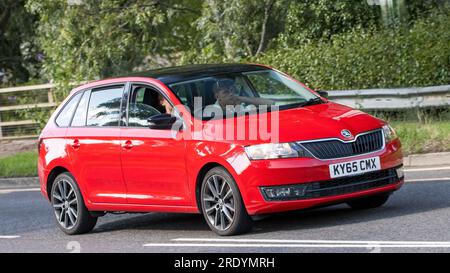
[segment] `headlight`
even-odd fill
[[[397,138],[397,135],[395,131],[390,125],[387,124],[382,127],[384,136],[385,138],[385,143],[387,143]]]
[[[281,158],[309,157],[311,157],[308,151],[307,151],[300,145],[296,143],[267,143],[269,144],[264,144],[249,146],[245,147],[245,151],[248,157],[252,160],[272,159]]]

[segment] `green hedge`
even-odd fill
[[[450,15],[438,14],[416,21],[413,26],[400,28],[393,30],[356,30],[332,37],[331,41],[311,42],[294,49],[274,49],[250,61],[268,64],[291,74],[311,87],[328,90],[422,86],[446,84],[450,84]]]

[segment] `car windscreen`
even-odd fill
[[[284,109],[301,106],[308,102],[319,99],[316,95],[311,92],[305,87],[279,72],[267,69],[269,70],[249,72],[222,74],[210,77],[175,83],[169,85],[169,87],[178,97],[187,109],[197,117],[202,119],[223,118],[231,115],[235,116],[254,111],[277,109],[283,110]]]

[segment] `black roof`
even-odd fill
[[[222,74],[233,73],[238,73],[243,72],[263,70],[268,69],[265,67],[260,65],[250,64],[202,64],[198,65],[191,65],[172,67],[164,68],[133,73],[125,76],[147,77],[157,79],[161,81],[166,84],[171,84],[173,83],[187,81],[195,79],[209,77]]]

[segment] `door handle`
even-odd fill
[[[131,141],[129,140],[128,140],[124,143],[123,147],[126,149],[130,149],[133,148],[133,145]]]
[[[75,139],[72,144],[72,146],[74,149],[78,149],[81,145],[78,139]]]

